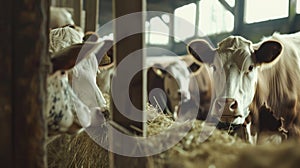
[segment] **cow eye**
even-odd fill
[[[170,91],[168,87],[167,92],[167,94],[170,95]]]
[[[251,72],[253,70],[254,66],[252,65],[250,65],[248,69],[248,72]]]
[[[212,71],[216,71],[216,66],[212,64],[212,65],[209,66],[214,70]]]

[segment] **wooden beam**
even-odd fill
[[[112,89],[113,88],[112,92],[118,94],[118,99],[121,100],[121,105],[117,108],[114,100],[110,100],[113,104],[112,109],[113,113],[112,118],[115,123],[132,133],[141,136],[145,136],[146,130],[143,113],[139,115],[139,122],[126,117],[133,111],[133,107],[128,103],[132,103],[135,107],[141,111],[144,111],[146,102],[144,94],[146,89],[145,84],[145,71],[139,71],[130,82],[129,89],[126,89],[126,83],[122,88],[122,84],[120,82],[116,91],[113,83]],[[144,48],[144,17],[140,15],[123,22],[115,22],[114,29],[115,40],[117,43],[114,47],[114,53],[117,69],[114,78],[117,79],[122,78],[124,72],[129,72],[123,69],[123,70],[118,67],[122,61],[130,54],[143,48]],[[129,3],[123,0],[113,0],[113,18],[118,18],[136,12],[145,11],[145,0],[133,0]],[[145,167],[147,163],[147,158],[139,157],[134,158],[111,153],[110,158],[110,166],[116,168],[127,166],[135,168],[136,167]],[[128,69],[131,66],[137,66],[138,70],[142,70],[144,59],[143,53],[133,56],[135,61],[132,65],[128,65]],[[123,139],[112,138],[112,149],[116,146],[124,145]],[[129,91],[129,100],[126,97]],[[130,34],[130,32],[138,32],[135,34]]]
[[[85,9],[86,13],[85,22],[85,31],[96,31],[97,29],[98,21],[99,5],[99,0],[86,0],[85,3]]]
[[[4,40],[1,40],[0,51],[0,63],[1,69],[0,74],[1,78],[0,83],[0,133],[1,131],[0,146],[1,151],[0,154],[0,165],[3,167],[13,167],[13,151],[12,120],[13,116],[12,111],[12,92],[11,94],[12,88],[12,73],[11,69],[13,48],[12,47],[12,38],[13,34],[12,30],[13,20],[12,12],[13,8],[13,1],[4,1],[0,4],[6,7],[0,10],[0,32]]]
[[[125,24],[122,22],[116,22],[114,31],[115,39],[121,39],[115,46],[114,54],[116,62],[116,66],[118,67],[119,63],[131,53],[144,48],[144,34],[142,33],[134,34],[123,38],[124,35],[128,34],[128,32],[143,32],[144,26],[144,18],[141,17],[143,16],[139,16],[134,18],[136,20],[129,22],[125,22],[129,24]],[[137,73],[131,82],[130,91],[129,89],[129,94],[135,94],[134,97],[130,97],[132,102],[138,109],[143,110],[145,105],[143,95],[144,90],[143,89],[143,71]],[[135,0],[136,3],[129,4],[122,0],[114,0],[114,6],[115,10],[114,19],[131,13],[142,11],[144,8],[144,0],[140,1],[141,0]],[[134,133],[142,135],[146,133],[136,132],[129,126],[132,125],[143,130],[144,123],[140,122],[136,122],[129,119],[121,114],[119,110],[123,110],[125,111],[129,109],[117,109],[116,107],[113,107],[113,113],[114,111],[113,120]],[[139,55],[135,57],[138,68],[142,70],[144,60],[144,55]],[[124,93],[128,95],[128,90],[124,90]],[[116,76],[118,75],[118,70]],[[141,117],[141,122],[143,119]]]
[[[10,62],[10,66],[12,68],[7,70],[10,71],[11,85],[11,90],[8,90],[11,96],[11,104],[9,105],[12,115],[11,121],[12,137],[12,152],[13,160],[12,167],[46,167],[46,149],[45,145],[46,131],[46,126],[43,113],[45,109],[46,101],[46,78],[48,71],[46,64],[49,62],[47,53],[48,49],[47,39],[48,37],[48,28],[49,6],[48,1],[33,0],[29,1],[25,0],[20,0],[18,1],[13,1],[12,12],[12,27],[10,48],[10,55],[5,55]]]

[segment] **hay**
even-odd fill
[[[78,168],[84,167],[82,168],[105,168],[109,167],[108,158],[108,151],[102,148],[97,144],[84,132],[83,132],[78,135],[73,136],[67,135],[63,135],[52,142],[47,146],[48,152],[48,168],[65,168],[67,167]]]
[[[268,144],[256,146],[251,148],[246,148],[242,150],[241,151],[236,161],[228,164],[226,167],[242,167],[246,168],[259,167],[270,167],[285,168],[289,167],[290,168],[294,168],[299,167],[300,159],[300,149],[299,142],[291,140],[290,141],[286,141],[279,145],[272,144]]]
[[[170,149],[160,154],[153,157],[155,167],[223,167],[225,163],[229,163],[237,160],[237,157],[240,152],[240,149],[251,146],[237,137],[231,136],[225,131],[215,130],[213,133],[205,142],[201,143],[199,140],[199,136],[201,131],[203,127],[203,121],[197,120],[189,124],[192,124],[192,128],[180,142]],[[148,135],[154,135],[159,133],[170,127],[174,122],[171,117],[160,113],[161,114],[152,121],[148,123]],[[181,132],[168,132],[168,134],[178,134]],[[166,135],[167,138],[173,135]]]
[[[289,157],[289,164],[280,164],[285,166],[292,167],[298,164],[300,160],[300,152],[299,148],[293,148],[298,144],[285,143],[289,145],[283,145],[279,148],[273,144],[271,144],[260,146],[253,146],[236,137],[228,135],[226,131],[215,130],[211,136],[206,141],[202,143],[198,141],[199,135],[203,126],[203,122],[199,121],[189,122],[175,123],[171,116],[158,112],[158,109],[148,104],[147,109],[148,120],[147,125],[147,130],[148,136],[155,135],[164,132],[167,138],[172,138],[172,136],[177,136],[182,133],[178,131],[171,132],[166,130],[175,125],[177,127],[188,126],[193,126],[190,130],[179,143],[170,149],[162,153],[146,158],[149,163],[148,167],[170,167],[174,168],[185,167],[207,167],[211,168],[218,167],[267,167],[266,164],[277,165],[281,156],[290,154],[295,157]],[[48,159],[49,167],[98,167],[109,167],[108,158],[108,152],[95,143],[85,132],[75,136],[64,135],[54,141],[48,145]],[[155,148],[161,148],[165,144],[160,144]],[[268,156],[266,160],[262,159]]]
[[[93,141],[90,137],[85,131],[77,135],[62,135],[47,145],[48,167],[51,168],[64,168],[68,167],[77,168],[108,168],[109,164],[108,151]],[[109,95],[105,94],[103,95],[107,102],[108,108],[110,104]]]

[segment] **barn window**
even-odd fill
[[[232,7],[236,6],[235,5],[235,0],[224,0]]]
[[[150,21],[146,21],[145,26],[146,33],[145,34],[146,43],[149,44],[149,43],[152,44],[161,45],[168,44],[169,40],[169,28],[167,24],[169,23],[169,15],[163,15],[160,17],[157,16],[152,18],[151,17]]]
[[[300,0],[297,0],[296,5],[297,5],[296,8],[296,13],[300,14]]]
[[[281,18],[288,17],[289,11],[289,1],[285,0],[246,0],[245,3],[245,22],[247,23],[251,23],[264,21],[269,20]]]
[[[195,35],[195,30],[196,12],[196,5],[195,3],[191,3],[189,4],[175,9],[174,14],[175,15],[174,22],[174,34],[175,42],[183,41]]]
[[[234,26],[234,16],[227,10],[224,7],[218,0],[201,0],[199,3],[199,11],[200,15],[199,26],[199,34],[209,35],[216,34],[224,32],[229,32],[233,30]],[[230,6],[234,6],[234,1],[230,0],[226,0],[228,1]]]

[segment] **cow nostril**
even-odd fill
[[[230,106],[230,110],[234,111],[235,110],[237,109],[238,105],[237,101],[234,100],[231,104]]]
[[[179,91],[177,92],[179,97],[181,97],[182,94],[181,91]]]
[[[166,91],[168,96],[169,94],[170,96],[170,89],[168,89]]]

